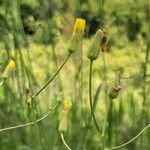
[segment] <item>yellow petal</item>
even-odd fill
[[[74,28],[74,32],[72,33],[79,33],[77,32],[81,33],[79,32],[84,32],[86,23],[85,20],[86,19],[78,18],[77,18],[75,22]]]

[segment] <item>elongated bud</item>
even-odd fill
[[[12,60],[10,60],[7,66],[6,67],[6,68],[2,76],[4,79],[8,79],[6,78],[13,72],[16,67],[16,65],[14,61]]]
[[[7,55],[7,51],[6,50],[2,50],[0,54],[0,64],[4,64],[7,60],[8,56]]]
[[[85,27],[85,20],[81,18],[77,18],[74,26],[74,30],[72,35],[69,41],[67,49],[68,52],[71,53],[75,52],[75,51],[78,47],[78,46],[80,43],[82,39],[84,33]]]
[[[69,111],[71,107],[71,102],[68,100],[64,100],[63,105],[63,107],[60,120],[59,125],[59,131],[62,132],[66,132],[68,127],[68,119]]]
[[[109,92],[108,95],[111,100],[112,100],[118,97],[119,91],[121,90],[121,86],[119,85],[117,86],[112,86],[112,87]]]
[[[116,75],[116,78],[114,82],[112,87],[110,89],[108,93],[108,95],[110,99],[111,100],[112,100],[118,97],[119,91],[122,89],[120,84],[120,80],[121,76],[120,77],[120,73],[119,71]]]
[[[89,48],[88,51],[87,57],[91,60],[94,60],[98,58],[100,51],[100,42],[101,32],[103,31],[99,30],[98,30],[92,40]]]

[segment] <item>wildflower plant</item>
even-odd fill
[[[111,117],[112,113],[111,107],[114,99],[118,98],[120,90],[122,89],[121,82],[121,75],[118,71],[116,74],[116,77],[111,86],[109,83],[108,87],[110,87],[108,91],[107,88],[107,82],[105,58],[105,53],[107,50],[107,43],[108,35],[107,31],[102,31],[104,30],[99,29],[95,34],[92,39],[89,46],[87,53],[87,57],[89,60],[89,71],[88,92],[89,96],[90,114],[91,119],[93,119],[93,122],[98,132],[101,143],[99,147],[103,150],[109,150],[118,149],[123,147],[129,144],[139,137],[145,131],[150,128],[150,123],[134,137],[130,140],[121,145],[108,148],[105,148],[110,146],[106,141],[106,131],[109,126],[110,123],[108,118]],[[4,128],[0,128],[0,132],[21,128],[27,127],[28,126],[35,125],[47,118],[52,114],[58,110],[59,106],[61,106],[59,110],[59,125],[57,127],[57,133],[58,131],[63,143],[68,150],[71,150],[70,146],[67,143],[64,137],[67,133],[69,123],[71,123],[70,115],[71,109],[73,106],[77,112],[80,108],[76,107],[71,103],[72,101],[64,98],[64,91],[58,91],[60,92],[57,98],[55,98],[56,102],[56,105],[48,110],[45,114],[42,115],[42,117],[38,117],[38,113],[37,108],[32,107],[35,112],[36,119],[32,121],[29,121],[26,123],[14,126]],[[34,101],[47,86],[50,85],[60,72],[73,53],[75,53],[81,43],[82,40],[84,35],[86,23],[85,19],[79,18],[77,18],[75,22],[74,27],[72,30],[73,31],[68,42],[67,49],[68,54],[62,63],[51,76],[49,76],[47,81],[38,91],[34,93],[32,90],[26,90],[26,95],[27,99],[26,102],[30,105],[28,106],[33,106]],[[102,122],[98,122],[96,118],[95,111],[92,89],[93,69],[93,63],[97,60],[101,52],[105,52],[102,54],[104,57],[104,65],[105,79],[106,91],[105,89],[106,98],[105,103],[106,101],[106,109],[104,112],[104,117],[100,120],[104,120]],[[16,63],[14,60],[10,60],[7,65],[3,72],[1,77],[4,82],[11,74],[16,68]],[[4,51],[1,55],[0,63],[3,64],[4,61],[6,61],[5,55],[6,55]],[[86,143],[86,136],[85,136],[83,141],[82,145]],[[103,124],[103,128],[101,128],[100,124]],[[82,135],[83,128],[81,128],[81,133]],[[87,132],[87,128],[84,128],[86,133]],[[51,94],[51,90],[47,91]],[[74,115],[72,112],[72,117],[74,117]],[[107,136],[111,136],[109,133]],[[145,59],[148,61],[148,58]],[[57,119],[54,120],[58,121]],[[24,67],[26,67],[25,64]],[[18,81],[19,83],[19,78]]]
[[[74,53],[77,48],[78,48],[79,44],[81,41],[82,40],[85,29],[85,24],[86,26],[85,19],[79,18],[77,18],[75,22],[73,33],[70,39],[68,44],[67,51],[70,53]]]

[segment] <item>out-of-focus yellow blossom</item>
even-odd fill
[[[7,66],[6,67],[6,68],[2,76],[5,80],[9,75],[10,75],[13,70],[15,70],[16,66],[16,65],[15,61],[11,60],[10,60]]]
[[[8,69],[10,70],[14,70],[16,66],[16,65],[15,61],[11,60],[10,60],[7,66]]]
[[[75,22],[73,34],[77,33],[81,33],[82,32],[83,33],[85,29],[85,25],[86,25],[85,19],[79,18],[77,18]]]
[[[71,101],[69,100],[64,100],[62,104],[63,108],[60,114],[60,117],[59,128],[58,128],[61,133],[64,132],[66,132],[68,127],[68,118],[69,120],[68,116],[69,118],[68,114],[69,116],[69,111],[71,107]]]
[[[64,100],[63,103],[63,110],[67,111],[71,108],[71,104],[70,100]]]

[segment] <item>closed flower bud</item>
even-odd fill
[[[72,35],[69,41],[67,49],[68,52],[71,53],[75,52],[75,50],[79,47],[77,46],[81,43],[80,42],[82,39],[84,33],[85,27],[85,20],[81,18],[77,18],[74,26],[74,30]]]
[[[14,61],[12,60],[10,60],[7,66],[6,67],[6,68],[2,76],[5,80],[13,71],[16,67],[16,65]]]
[[[88,51],[87,57],[91,60],[94,60],[98,58],[100,51],[100,42],[101,32],[103,31],[99,30],[98,30],[92,40],[89,48]]]
[[[64,100],[63,105],[62,111],[59,124],[59,128],[58,128],[60,132],[66,132],[68,127],[68,119],[69,111],[71,107],[71,102],[68,100]]]
[[[79,44],[82,38],[82,37],[80,33],[76,33],[78,34],[73,34],[70,39],[68,44],[67,51],[70,53],[74,53],[78,47]]]
[[[61,114],[61,118],[59,124],[59,129],[58,127],[59,132],[66,132],[68,127],[68,111],[64,111],[64,109]]]
[[[118,97],[119,91],[121,90],[121,86],[119,84],[118,86],[114,86],[109,90],[108,95],[110,99],[111,100],[112,100]]]
[[[109,98],[112,100],[118,97],[119,92],[121,89],[120,81],[121,75],[119,71],[116,73],[116,75],[115,80],[112,87],[110,89],[108,93]]]
[[[7,51],[6,50],[2,50],[0,54],[0,64],[4,64],[7,60],[8,56],[7,55]]]

